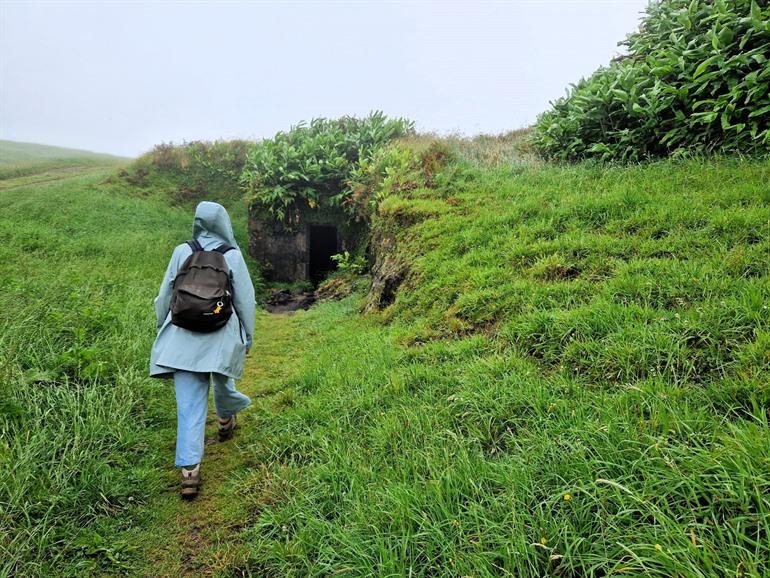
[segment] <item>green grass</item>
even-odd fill
[[[190,204],[174,202],[170,180],[155,192],[151,180],[134,186],[102,167],[42,183],[10,178],[0,193],[0,289],[7,303],[0,313],[0,575],[47,576],[124,575],[309,576],[764,576],[770,573],[770,310],[770,163],[719,159],[657,163],[633,167],[558,166],[500,162],[512,154],[502,141],[488,169],[465,163],[488,157],[473,144],[435,187],[395,193],[384,202],[376,227],[395,240],[392,256],[409,270],[393,304],[380,313],[360,315],[361,294],[280,319],[263,315],[242,388],[255,396],[234,446],[209,448],[211,470],[199,509],[176,502],[172,467],[174,411],[171,389],[146,377],[148,352],[154,336],[151,303],[172,246],[190,235]],[[245,209],[231,211],[242,243],[245,236]]]
[[[81,575],[112,561],[119,566],[129,557],[120,544],[107,539],[122,519],[121,511],[130,511],[158,490],[159,432],[173,425],[173,404],[166,387],[147,378],[147,351],[155,333],[151,304],[170,249],[189,229],[190,216],[159,203],[101,193],[97,183],[107,175],[101,170],[44,186],[36,185],[3,192],[0,201],[0,248],[2,291],[8,305],[0,314],[1,335],[0,364],[3,403],[0,407],[0,502],[3,514],[0,518],[0,575]]]
[[[115,156],[76,149],[67,148],[38,144],[4,140],[0,140],[0,166],[29,164],[44,161],[49,161],[65,159],[98,159],[108,161],[125,161],[125,158]]]
[[[626,168],[581,166],[467,169],[465,188],[443,203],[441,191],[416,191],[415,214],[407,215],[410,199],[389,200],[385,226],[396,232],[398,256],[411,270],[393,305],[379,316],[359,317],[357,298],[316,307],[298,319],[302,358],[288,355],[301,368],[287,384],[281,408],[261,408],[251,439],[253,460],[268,469],[238,491],[251,497],[253,522],[242,532],[252,554],[239,569],[248,575],[315,576],[767,576],[770,557],[770,310],[770,163],[711,160],[661,163]],[[420,198],[430,195],[444,207],[427,213]]]
[[[20,177],[53,171],[66,171],[75,172],[97,166],[116,165],[127,162],[126,158],[80,150],[37,144],[0,140],[0,185],[6,185],[3,181]]]
[[[172,462],[175,419],[172,388],[147,376],[148,353],[156,332],[152,302],[172,248],[191,235],[192,213],[189,207],[171,207],[163,195],[140,197],[105,181],[114,168],[84,168],[51,181],[52,172],[32,175],[46,182],[30,182],[28,176],[7,181],[8,187],[0,191],[0,290],[6,302],[0,316],[0,576],[73,576],[126,573],[135,566],[137,550],[120,535],[144,516],[146,501],[164,491],[166,466]],[[240,221],[239,236],[242,240],[246,229]]]

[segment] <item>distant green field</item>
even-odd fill
[[[113,166],[128,162],[126,158],[80,150],[28,143],[0,140],[0,182],[27,176],[50,172],[65,173],[79,170],[84,168]],[[32,181],[37,182],[40,178],[30,178],[26,182]]]
[[[82,150],[45,145],[4,140],[0,140],[0,167],[5,167],[11,165],[21,165],[46,161],[70,159],[83,159],[102,160],[108,162],[120,162],[128,159],[121,157]]]

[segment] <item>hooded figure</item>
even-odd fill
[[[234,238],[231,222],[225,208],[214,202],[201,202],[196,209],[193,228],[193,238],[199,241],[204,250],[211,250],[222,244],[226,244],[236,249],[225,253],[225,259],[232,274],[234,292],[233,301],[234,313],[223,328],[212,333],[198,333],[171,324],[170,304],[177,271],[193,251],[186,243],[178,245],[173,252],[155,303],[155,309],[159,331],[151,353],[150,376],[162,378],[171,378],[176,370],[217,373],[236,379],[241,377],[246,351],[251,347],[255,320],[255,292],[244,259]]]
[[[219,421],[219,437],[221,442],[231,436],[235,426],[235,415],[251,403],[249,398],[236,390],[234,380],[241,377],[246,354],[252,343],[255,320],[255,293],[245,262],[234,238],[231,222],[225,208],[214,202],[201,202],[196,209],[193,227],[193,238],[198,241],[204,250],[212,250],[224,244],[234,247],[223,255],[231,274],[233,293],[233,313],[223,328],[209,333],[196,332],[172,324],[170,306],[176,275],[184,262],[193,252],[188,244],[180,244],[174,249],[155,303],[158,332],[151,354],[150,375],[156,378],[174,378],[178,418],[176,465],[182,467],[182,496],[190,497],[196,496],[200,479],[200,463],[203,452],[209,385],[212,380],[214,384],[214,398]]]

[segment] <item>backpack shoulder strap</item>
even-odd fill
[[[203,251],[203,248],[199,242],[195,239],[186,242],[193,252],[194,253],[199,251]]]
[[[235,248],[226,244],[222,244],[214,249],[213,250],[220,253],[224,255],[225,254],[229,251],[234,249]]]

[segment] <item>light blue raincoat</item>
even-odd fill
[[[194,332],[171,324],[170,305],[174,281],[179,268],[192,252],[188,244],[178,245],[173,252],[155,303],[155,309],[159,331],[151,352],[150,375],[159,378],[171,378],[176,370],[195,372],[214,372],[237,379],[241,376],[246,353],[251,346],[255,321],[255,293],[244,259],[234,239],[231,222],[225,208],[214,202],[201,202],[196,209],[193,228],[193,238],[197,239],[205,250],[210,250],[224,243],[236,248],[225,253],[225,259],[232,274],[234,295],[233,299],[234,313],[223,328],[210,333]]]

